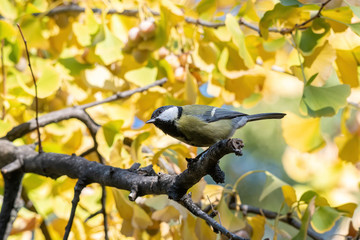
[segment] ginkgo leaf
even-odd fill
[[[158,69],[154,67],[143,67],[141,68],[129,71],[125,74],[125,78],[126,80],[135,84],[141,87],[147,85],[156,81],[156,80]]]
[[[295,148],[305,152],[310,152],[321,147],[325,143],[320,130],[320,118],[303,118],[299,117],[292,113],[287,113],[287,114],[282,121],[283,136],[287,144]]]
[[[120,41],[108,28],[105,24],[103,26],[105,39],[102,41],[96,44],[95,50],[95,54],[98,55],[105,65],[121,60],[123,57],[122,52],[121,50],[123,46],[123,42]]]
[[[38,98],[45,98],[55,93],[58,88],[60,87],[61,81],[58,72],[51,66],[44,66],[41,72],[41,73],[40,77],[36,80]],[[20,86],[29,94],[33,96],[35,96],[35,88],[33,84],[32,83],[30,88],[24,81],[24,79],[17,74],[17,79]]]
[[[298,234],[293,237],[292,240],[305,240],[307,236],[307,233],[311,219],[311,218],[315,211],[315,198],[316,197],[312,198],[307,207],[301,219],[301,226],[299,231]]]
[[[16,35],[16,31],[14,27],[9,23],[3,20],[0,20],[0,39],[4,39],[5,38],[9,41]]]
[[[188,104],[195,104],[197,99],[198,91],[198,85],[196,80],[194,76],[190,73],[188,69],[186,69],[186,73],[185,88],[184,98]]]
[[[313,215],[311,220],[311,224],[314,229],[315,230],[320,233],[323,233],[332,229],[336,222],[340,217],[341,215],[337,210],[328,206],[321,206],[316,209],[316,210]]]
[[[329,33],[330,27],[328,23],[323,19],[317,18],[317,19],[313,21],[311,28],[307,28],[305,31],[301,32],[301,36],[298,40],[299,42],[297,43],[300,49],[304,55],[309,55],[314,51],[317,46],[321,46],[326,41],[326,37]]]
[[[216,2],[216,0],[200,0],[196,7],[196,11],[198,12],[201,19],[207,20],[211,20],[213,17],[217,9]]]
[[[253,67],[254,65],[254,61],[247,48],[245,41],[245,36],[242,31],[238,23],[235,18],[235,17],[230,14],[226,14],[225,24],[229,32],[231,33],[234,44],[238,47],[239,54],[244,61],[245,65],[249,68]]]
[[[346,105],[346,100],[350,93],[350,86],[344,84],[342,85],[337,85],[329,87],[317,87],[309,85],[305,86],[302,99],[300,105],[301,111],[311,116],[317,117],[324,116],[331,116],[336,114],[340,108]]]
[[[266,181],[262,192],[259,198],[259,201],[261,201],[276,190],[283,187],[284,185],[288,185],[286,183],[269,172],[267,171],[265,171],[266,179]]]
[[[245,227],[245,221],[241,218],[235,215],[229,208],[226,201],[224,195],[221,199],[217,209],[221,218],[222,225],[227,229],[230,231],[234,231],[239,230]]]
[[[339,73],[339,77],[342,82],[346,84],[348,84],[352,87],[356,87],[359,86],[359,82],[360,80],[358,76],[358,69],[357,71],[358,64],[357,60],[352,51],[338,50],[336,52],[337,59],[336,57],[336,64],[338,68]]]

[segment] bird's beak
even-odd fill
[[[147,124],[156,122],[155,121],[155,119],[151,119],[145,122]]]

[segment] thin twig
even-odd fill
[[[2,39],[1,50],[1,62],[2,76],[3,92],[3,96],[4,100],[6,96],[6,77],[5,70],[4,57],[4,53],[3,51],[5,43],[5,39]],[[5,109],[4,101],[3,100],[2,109],[2,115],[1,119],[4,120],[6,112]]]
[[[313,21],[317,18],[321,17],[321,12],[324,8],[331,0],[326,0],[328,1],[323,2],[320,7],[317,13],[313,16],[307,20],[303,22],[300,24],[296,24],[293,28],[287,29],[280,29],[280,31],[278,31],[282,34],[289,34],[296,30],[297,29],[306,29],[305,25]]]
[[[82,105],[78,106],[80,107],[78,108],[85,109],[98,105],[114,101],[119,99],[126,98],[136,93],[141,92],[142,92],[149,89],[150,88],[164,84],[167,80],[167,78],[162,78],[162,79],[155,81],[155,82],[145,86],[134,89],[121,92],[119,92],[105,99]]]
[[[42,147],[40,131],[40,128],[38,118],[38,111],[39,113],[38,104],[37,85],[35,77],[32,68],[29,53],[28,49],[27,42],[22,32],[21,28],[19,24],[17,24],[17,26],[19,30],[22,37],[24,43],[28,61],[28,66],[29,66],[33,81],[35,92],[35,108],[36,114],[35,118],[37,129],[38,140],[39,148],[39,153],[41,153],[43,152]]]
[[[308,28],[305,25],[317,18],[321,17],[321,12],[324,8],[331,0],[327,0],[326,2],[322,3],[320,8],[316,14],[307,20],[302,23],[298,24],[291,28],[284,28],[280,29],[276,28],[269,28],[268,31],[273,32],[279,33],[283,35],[291,33],[297,29],[303,30]],[[79,6],[74,4],[70,4],[72,5],[67,5],[59,6],[50,10],[46,14],[42,13],[33,13],[33,16],[44,16],[42,15],[53,16],[61,13],[70,12],[81,13],[85,11],[85,8]],[[225,26],[225,23],[222,21],[212,22],[190,17],[185,17],[185,21],[190,24],[200,25],[201,26],[211,28],[217,28]],[[132,17],[138,17],[138,10],[124,10],[120,12],[114,9],[107,10],[107,14],[115,14],[127,16]],[[248,22],[242,18],[240,18],[237,23],[255,31],[260,35],[260,29],[255,25]],[[104,10],[97,8],[92,8],[93,13],[102,13]],[[160,16],[160,13],[156,11],[150,9],[150,12],[155,16]]]
[[[78,203],[80,199],[80,194],[87,184],[86,183],[83,179],[79,178],[74,189],[74,197],[72,201],[72,205],[71,212],[68,222],[68,223],[65,229],[65,233],[63,238],[64,240],[68,239],[71,229],[72,225],[75,215],[76,208]]]
[[[301,222],[293,217],[289,214],[283,215],[279,215],[279,213],[272,211],[255,207],[250,205],[242,204],[238,205],[235,203],[229,205],[230,210],[231,209],[237,209],[237,207],[246,214],[251,213],[261,215],[267,218],[268,219],[274,219],[278,218],[279,220],[280,221],[288,224],[299,230],[301,226]],[[315,240],[323,240],[324,238],[319,234],[310,228],[308,228],[307,233],[307,235]]]

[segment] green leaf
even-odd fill
[[[328,116],[332,116],[336,114],[340,108],[346,105],[346,100],[350,93],[350,86],[343,84],[329,87],[319,87],[306,85],[304,88],[303,97],[302,96],[300,107],[303,112],[311,116],[315,117]]]
[[[297,235],[292,238],[292,240],[306,240],[307,238],[307,232],[311,218],[314,213],[315,209],[315,197],[313,197],[310,201],[301,219],[301,226],[299,231]]]
[[[157,73],[157,68],[145,67],[143,67],[141,68],[129,71],[125,73],[125,79],[141,87],[152,83],[156,81]]]
[[[312,217],[311,224],[315,231],[320,232],[318,233],[323,233],[332,229],[338,219],[340,218],[341,214],[336,210],[335,209],[328,206],[321,206],[316,209],[316,210],[313,216]]]
[[[264,41],[263,44],[264,49],[269,52],[273,52],[281,48],[285,45],[286,41],[286,39],[285,37],[282,37],[268,41]]]
[[[354,33],[356,33],[359,37],[360,35],[360,22],[357,23],[349,24],[348,25]]]
[[[123,43],[111,32],[110,31],[106,25],[104,24],[103,26],[105,35],[105,39],[97,44],[95,48],[95,54],[98,55],[105,65],[108,65],[116,61],[122,60],[123,57],[121,49],[123,47]]]
[[[295,6],[302,7],[303,5],[302,3],[297,0],[280,0],[280,3],[285,6]]]
[[[315,74],[311,76],[309,80],[306,82],[306,86],[312,85],[311,84],[316,78],[318,74],[319,73],[315,73]]]
[[[312,199],[317,196],[319,195],[314,191],[310,190],[302,194],[302,196],[301,196],[299,201],[301,202],[302,201],[306,203],[309,203],[311,200]]]
[[[316,18],[313,22],[311,27],[301,32],[301,38],[300,36],[299,41],[297,44],[304,55],[309,55],[314,51],[316,47],[322,45],[326,40],[326,36],[329,34],[330,26],[324,19]]]
[[[345,0],[344,0],[349,6],[350,8],[357,17],[360,18],[360,6],[351,5],[350,3]]]
[[[245,41],[245,36],[242,31],[235,17],[230,14],[227,14],[226,17],[225,24],[229,32],[231,33],[233,42],[238,48],[238,52],[241,57],[244,61],[245,65],[249,68],[252,68],[254,65],[254,61],[251,56],[250,53],[247,48]]]
[[[134,140],[131,145],[131,151],[130,149],[131,155],[131,156],[134,162],[141,162],[143,158],[142,155],[142,142],[146,140],[150,135],[150,133],[148,132],[144,132],[140,134],[134,139]]]
[[[270,27],[280,20],[284,21],[285,20],[289,18],[290,16],[294,16],[297,10],[296,7],[292,6],[285,6],[279,3],[275,5],[275,7],[271,10],[266,12],[261,19],[259,24],[260,32],[264,39],[268,39],[268,31],[269,27]]]
[[[200,18],[206,20],[211,20],[213,17],[217,9],[216,4],[216,0],[201,0],[196,7],[196,10],[199,15]]]
[[[267,196],[276,190],[287,184],[283,181],[278,178],[269,172],[267,171],[263,172],[266,174],[266,180],[263,191],[262,192],[259,198],[259,201],[261,201]]]
[[[114,121],[110,121],[106,123],[102,126],[104,137],[108,146],[112,146],[112,145],[115,141],[117,137],[121,135],[120,133],[122,132],[121,129],[122,126],[124,121],[122,120],[116,120]]]

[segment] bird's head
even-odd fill
[[[152,115],[150,120],[146,121],[146,123],[152,123],[156,125],[161,124],[167,123],[171,123],[173,122],[181,116],[181,107],[173,106],[174,105],[169,105],[167,106],[163,106],[155,110]]]

